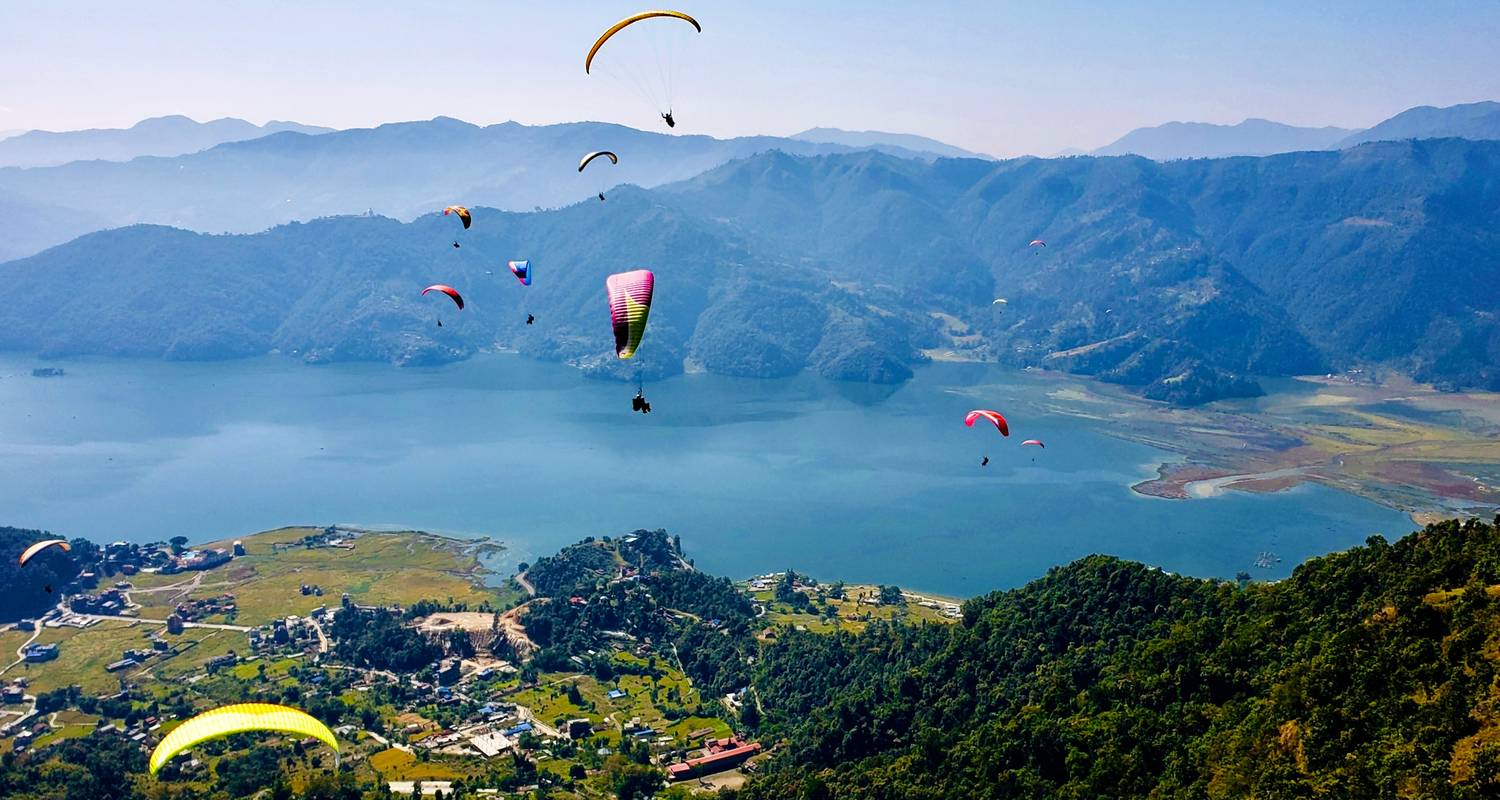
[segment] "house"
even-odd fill
[[[24,660],[29,663],[39,663],[49,661],[57,658],[59,653],[58,643],[32,644],[25,647],[22,653]]]
[[[752,756],[760,752],[762,748],[758,742],[746,743],[738,738],[715,740],[708,745],[708,755],[667,766],[668,775],[671,780],[678,781],[715,773],[736,767]]]
[[[0,689],[0,703],[7,704],[18,704],[24,702],[24,689],[21,685],[12,684]]]
[[[508,737],[516,737],[524,733],[528,733],[534,730],[531,722],[522,722],[517,725],[502,732]]]
[[[501,732],[492,732],[470,738],[469,743],[483,755],[487,758],[491,758],[513,747],[514,742]]]
[[[457,683],[461,676],[461,665],[458,659],[446,659],[440,662],[437,673],[437,681],[440,686],[450,686]]]
[[[620,689],[616,688],[609,691],[608,698],[613,700],[628,697],[628,693]]]
[[[130,668],[130,667],[137,666],[140,662],[133,658],[127,657],[117,661],[107,664],[105,668],[107,672],[115,672]]]

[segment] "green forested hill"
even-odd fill
[[[1485,798],[1500,793],[1500,532],[1488,524],[1447,522],[1390,543],[1373,536],[1364,547],[1309,561],[1283,583],[1239,586],[1176,576],[1102,556],[1080,560],[1020,589],[979,598],[967,604],[962,626],[876,626],[859,636],[790,634],[765,652],[754,676],[763,711],[763,733],[783,740],[782,754],[739,797],[998,798]]]
[[[9,294],[0,308],[0,347],[59,356],[88,354],[207,359],[282,351],[313,360],[447,361],[498,345],[602,373],[621,372],[610,353],[601,286],[608,272],[645,266],[657,271],[657,299],[640,361],[650,375],[691,368],[738,376],[776,377],[808,369],[833,378],[892,383],[908,378],[926,351],[1087,374],[1136,388],[1148,397],[1186,404],[1257,393],[1255,376],[1297,374],[1379,364],[1446,387],[1500,387],[1500,142],[1449,140],[1370,143],[1350,150],[1156,163],[1139,157],[924,161],[868,152],[802,158],[775,151],[736,161],[683,183],[651,190],[621,186],[607,199],[539,213],[509,213],[476,207],[472,231],[434,214],[404,224],[381,217],[339,217],[277,227],[259,234],[214,236],[145,225],[98,233],[0,267]],[[433,281],[456,285],[472,303],[462,315],[447,309],[416,292]],[[522,290],[505,269],[513,257],[532,260],[537,282]]]

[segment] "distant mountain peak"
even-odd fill
[[[1092,151],[1093,155],[1138,155],[1160,161],[1189,158],[1269,155],[1284,152],[1327,149],[1351,133],[1349,129],[1328,126],[1319,128],[1293,126],[1261,118],[1248,118],[1234,125],[1181,121],[1174,121],[1155,126],[1136,129],[1110,144]]]
[[[796,140],[869,149],[891,148],[909,153],[924,154],[940,157],[994,159],[988,155],[971,151],[930,138],[914,134],[898,133],[868,130],[854,131],[830,127],[814,127],[788,137]],[[905,155],[899,151],[895,155]]]
[[[77,161],[127,161],[140,156],[174,156],[201,151],[222,143],[259,138],[274,133],[292,131],[310,134],[326,133],[332,129],[275,120],[260,126],[239,118],[225,117],[202,123],[180,113],[143,119],[127,128],[104,128],[57,132],[35,130],[8,137],[0,137],[0,167],[46,167]]]

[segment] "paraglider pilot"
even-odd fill
[[[641,413],[650,413],[651,407],[649,403],[644,397],[640,390],[632,400],[632,409]]]
[[[528,314],[526,322],[527,325],[532,325],[535,319],[534,315]]]
[[[661,116],[668,126],[670,128],[675,128],[675,121],[671,110],[669,110],[661,115]]]

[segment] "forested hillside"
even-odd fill
[[[58,356],[89,354],[208,359],[281,351],[314,361],[361,360],[435,364],[498,346],[608,374],[625,375],[611,354],[601,288],[605,274],[646,266],[656,271],[658,291],[640,361],[649,377],[695,367],[732,376],[776,377],[808,369],[836,379],[901,382],[930,354],[1070,371],[1138,388],[1146,397],[1188,404],[1260,392],[1256,378],[1381,364],[1450,388],[1500,388],[1500,143],[1451,140],[1370,143],[1348,151],[1157,163],[1139,157],[922,161],[869,152],[813,157],[767,152],[658,190],[619,187],[608,198],[535,214],[476,209],[472,231],[433,213],[406,224],[379,217],[335,217],[244,236],[212,236],[150,226],[103,232],[1,267],[12,301],[0,310],[0,347]],[[461,314],[417,292],[434,281],[456,285],[472,305]],[[505,262],[532,259],[536,284],[523,289],[508,275]]]
[[[1500,528],[1474,521],[1436,524],[1392,544],[1373,536],[1364,547],[1312,560],[1283,582],[1243,586],[1171,575],[1099,555],[1059,568],[1024,588],[970,600],[959,626],[874,626],[860,636],[791,634],[764,651],[754,681],[763,709],[762,735],[783,740],[783,753],[738,797],[993,798],[1495,797],[1500,780]]]

